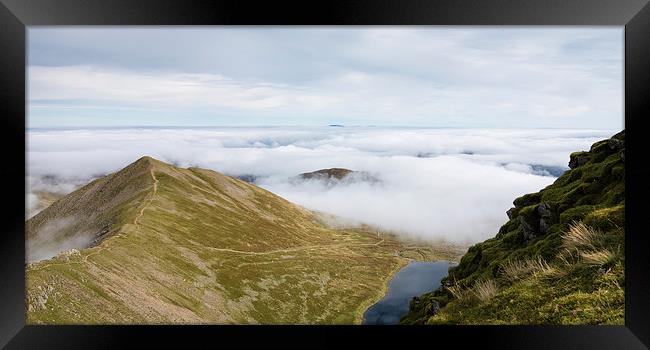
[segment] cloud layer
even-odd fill
[[[71,253],[75,250],[87,248],[95,236],[90,232],[77,232],[69,237],[63,237],[61,233],[75,223],[76,217],[65,217],[48,223],[41,228],[36,236],[30,238],[26,243],[26,262],[34,262],[51,258],[62,252],[67,251]]]
[[[283,28],[247,27],[235,28],[29,28],[29,126],[220,125],[325,125],[334,123],[352,125],[403,125],[457,127],[525,127],[622,128],[623,28],[490,28],[400,27],[378,26],[374,27],[305,27]]]
[[[445,239],[459,241],[477,241],[492,236],[505,219],[505,213],[514,198],[526,193],[537,191],[554,180],[553,169],[565,169],[570,152],[588,149],[593,142],[610,136],[619,130],[537,130],[374,128],[370,127],[344,128],[312,127],[253,127],[249,128],[169,128],[54,130],[31,130],[28,134],[28,159],[29,193],[40,190],[66,192],[77,184],[120,169],[145,154],[182,167],[197,166],[236,176],[248,175],[256,177],[257,184],[289,200],[312,209],[332,213],[354,221],[369,223],[409,235],[429,239]],[[313,181],[298,183],[289,179],[300,173],[334,167],[340,167],[369,172],[379,179],[379,183],[354,182],[332,187]]]

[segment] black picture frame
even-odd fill
[[[579,349],[642,349],[650,346],[650,274],[649,233],[645,224],[645,200],[650,192],[644,182],[649,175],[644,164],[648,141],[643,137],[650,104],[650,7],[647,0],[443,0],[369,0],[281,2],[174,0],[0,0],[0,120],[6,161],[1,170],[5,208],[3,212],[4,226],[0,238],[0,346],[12,349],[35,348],[119,348],[138,344],[137,339],[144,340],[151,346],[207,341],[211,346],[226,345],[224,338],[244,344],[256,341],[268,344],[282,341],[281,345],[339,345],[343,340],[338,334],[350,337],[362,337],[366,346],[394,341],[405,346],[418,346],[411,341],[424,341],[425,347],[442,346],[465,347],[471,343],[486,348]],[[625,326],[374,326],[362,327],[334,326],[310,327],[298,326],[25,326],[25,305],[24,188],[17,185],[25,182],[26,60],[26,26],[43,25],[250,25],[254,24],[315,25],[546,25],[625,26],[625,71],[626,183],[626,251]]]

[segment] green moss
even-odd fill
[[[531,193],[520,197],[514,200],[513,202],[516,207],[521,207],[539,203],[541,197],[540,193]]]
[[[612,207],[608,207],[592,211],[585,216],[583,222],[587,225],[603,231],[609,231],[617,228],[624,227],[625,215],[624,205],[619,205]]]
[[[616,266],[603,273],[596,269],[583,265],[569,266],[553,265],[556,269],[556,275],[533,275],[526,279],[509,284],[502,284],[501,290],[493,297],[487,301],[481,302],[470,295],[461,300],[452,299],[434,316],[419,315],[415,323],[440,324],[622,324],[624,313],[624,290],[621,283],[624,278],[622,265],[619,260]],[[404,317],[404,323],[411,319]]]
[[[479,279],[490,278],[496,280],[503,289],[488,302],[480,303],[470,298],[465,300],[454,299],[444,287],[421,297],[417,303],[412,303],[409,314],[404,318],[403,323],[455,324],[460,323],[519,324],[541,323],[562,324],[621,324],[624,306],[622,289],[624,278],[622,266],[624,259],[623,253],[624,201],[625,194],[624,167],[620,151],[610,148],[608,139],[594,143],[589,152],[573,152],[570,157],[573,168],[563,174],[552,184],[538,192],[524,195],[514,200],[515,209],[511,211],[512,219],[505,223],[494,237],[471,247],[443,281],[468,289]],[[585,224],[604,232],[595,248],[609,252],[609,260],[600,266],[584,263],[566,266],[560,256],[563,233],[569,228],[569,224],[582,220]],[[500,274],[500,267],[508,261],[523,259],[534,259],[543,258],[550,263],[557,274],[556,278],[534,276],[524,281],[512,282]],[[540,203],[550,206],[554,217],[546,219],[547,230],[542,233],[538,208]],[[433,300],[445,300],[445,305],[433,318],[430,311]],[[524,240],[522,222],[526,223],[526,229],[534,233],[531,239]],[[603,278],[613,279],[616,283],[604,284],[599,281]],[[624,141],[624,133],[619,133],[614,137]]]
[[[595,210],[595,207],[592,205],[584,205],[575,207],[566,210],[560,214],[560,223],[565,224],[569,224],[580,221],[587,215]]]

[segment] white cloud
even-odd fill
[[[310,181],[302,184],[294,185],[282,179],[273,178],[261,181],[260,185],[293,202],[360,222],[364,222],[412,236],[431,239],[443,238],[448,240],[473,242],[494,235],[499,226],[505,222],[505,213],[513,199],[524,193],[538,190],[551,183],[553,178],[525,174],[452,156],[442,156],[431,158],[418,158],[401,156],[367,159],[362,169],[379,175],[380,184],[355,183],[332,187]]]
[[[215,74],[146,73],[89,66],[73,66],[55,67],[29,66],[29,90],[30,100],[61,101],[75,100],[106,107],[111,104],[133,108],[146,108],[156,110],[173,107],[190,109],[223,107],[257,111],[297,104],[307,109],[332,102],[325,97],[311,93],[305,89],[297,89],[293,87],[263,82],[247,82],[237,81]],[[50,104],[33,103],[33,109],[57,108]],[[80,108],[88,108],[82,104]],[[66,109],[72,106],[64,105]]]
[[[312,209],[324,211],[419,237],[477,241],[494,235],[506,218],[505,213],[514,198],[529,192],[535,192],[554,181],[553,177],[535,175],[548,173],[531,166],[566,167],[570,152],[589,149],[590,145],[619,131],[538,129],[533,130],[374,128],[280,127],[252,128],[33,130],[28,132],[28,174],[30,178],[30,191],[46,190],[48,186],[65,191],[64,183],[80,181],[118,170],[146,154],[180,166],[199,166],[232,175],[254,175],[259,177],[258,184],[287,199]],[[342,167],[374,174],[383,181],[379,184],[354,183],[332,188],[310,182],[293,184],[288,179],[300,173],[331,167]],[[54,176],[55,180],[42,181],[46,175]]]
[[[30,238],[26,243],[26,258],[27,262],[34,262],[51,258],[62,252],[86,248],[92,241],[94,235],[89,232],[76,232],[65,237],[63,236],[63,232],[76,224],[78,218],[72,217],[66,217],[57,219],[47,223],[39,229],[38,234]]]
[[[362,28],[284,28],[128,29],[122,28],[30,29],[29,99],[30,126],[83,125],[153,125],[150,119],[159,120],[167,113],[166,125],[241,125],[242,119],[250,119],[254,125],[287,124],[318,125],[334,123],[362,125],[416,125],[470,127],[544,127],[617,128],[622,126],[622,91],[623,57],[621,28],[469,28],[389,27]]]

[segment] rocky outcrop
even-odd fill
[[[538,227],[534,222],[530,222],[523,216],[519,216],[518,219],[522,230],[522,234],[525,240],[529,241],[535,238],[539,235],[539,231]]]
[[[502,226],[494,237],[470,247],[457,266],[450,268],[448,276],[441,281],[442,287],[419,298],[417,302],[412,303],[409,313],[403,318],[401,323],[410,324],[423,324],[435,313],[426,313],[427,309],[443,308],[456,297],[445,286],[453,285],[467,288],[486,278],[499,278],[500,269],[506,262],[527,257],[550,259],[556,256],[561,249],[561,237],[572,223],[586,220],[595,227],[622,227],[624,223],[625,173],[624,155],[625,151],[625,132],[623,131],[607,139],[594,143],[589,151],[576,152],[570,155],[569,169],[556,179],[554,183],[537,192],[524,195],[513,201],[514,207],[509,208],[506,213],[509,220]]]
[[[516,219],[521,228],[523,239],[527,242],[531,240],[547,233],[550,227],[558,222],[557,206],[549,202],[541,202],[541,193],[531,193],[518,198],[513,201],[514,207],[510,208],[506,213],[509,220]]]
[[[623,149],[625,144],[624,141],[618,139],[612,138],[613,139],[609,139],[607,143],[610,149],[615,150],[619,150]]]
[[[553,208],[552,204],[544,202],[540,204],[537,208],[537,213],[539,217],[539,231],[542,235],[548,233],[550,227],[558,222],[558,216],[555,208]]]
[[[589,152],[575,152],[570,155],[569,168],[572,169],[585,165],[589,160]]]
[[[557,208],[549,202],[543,202],[538,204],[527,207],[526,210],[521,210],[518,212],[517,219],[521,229],[524,240],[526,242],[548,233],[550,227],[558,222]],[[514,213],[517,208],[513,208],[507,212],[511,220],[514,216]]]
[[[408,324],[415,323],[419,323],[416,321],[422,318],[427,318],[438,313],[442,306],[440,302],[434,298],[431,294],[426,294],[421,297],[415,297],[410,301],[409,308],[411,312],[401,319],[400,323],[404,323]]]

